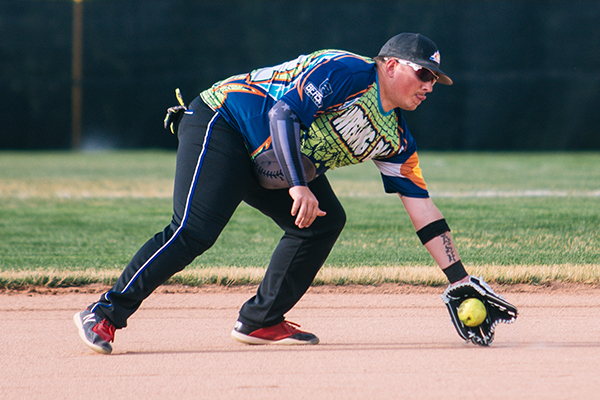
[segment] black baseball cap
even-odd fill
[[[386,42],[381,49],[378,55],[382,57],[393,57],[412,62],[432,71],[439,76],[438,82],[445,85],[452,85],[453,81],[439,68],[440,64],[440,53],[434,42],[420,34],[416,33],[402,33],[393,37]]]

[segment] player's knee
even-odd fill
[[[346,223],[346,214],[343,208],[341,206],[336,208],[330,209],[327,210],[327,214],[324,218],[322,226],[322,232],[327,235],[334,235],[337,237],[342,231]]]
[[[346,222],[346,214],[343,208],[341,209],[340,209],[339,213],[333,221],[332,225],[332,229],[336,230],[338,233],[342,233],[341,232],[345,226]]]
[[[179,240],[187,251],[191,257],[196,257],[200,255],[213,246],[217,239],[218,235],[212,235],[206,231],[198,231],[187,228],[182,228],[179,233]]]

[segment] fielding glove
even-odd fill
[[[164,128],[170,130],[172,134],[175,134],[180,120],[183,114],[183,112],[187,110],[187,108],[185,105],[179,87],[175,91],[176,95],[179,105],[171,107],[167,109],[167,113],[164,119]]]
[[[477,345],[484,346],[488,346],[493,342],[495,326],[500,322],[511,323],[516,320],[518,313],[516,307],[505,301],[503,297],[496,294],[486,282],[481,278],[477,278],[470,276],[467,282],[449,286],[441,296],[449,312],[452,322],[460,337]],[[458,309],[461,303],[468,298],[478,298],[485,306],[487,315],[485,319],[479,326],[473,327],[466,326],[458,317]]]

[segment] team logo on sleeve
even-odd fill
[[[324,98],[332,94],[333,91],[330,84],[328,79],[320,84],[318,88],[312,82],[308,82],[305,87],[304,91],[310,98],[317,107],[321,107]]]
[[[324,97],[326,97],[332,94],[333,92],[333,90],[330,84],[328,79],[321,83],[320,87],[319,85],[319,90],[323,96]]]

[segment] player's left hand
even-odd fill
[[[443,301],[446,305],[451,317],[451,320],[459,335],[465,340],[481,346],[488,346],[492,343],[494,338],[495,326],[500,322],[511,323],[516,320],[518,313],[516,307],[504,300],[502,296],[496,294],[491,288],[483,279],[470,276],[467,281],[452,285],[447,288],[442,296]],[[485,319],[481,325],[474,327],[469,327],[462,323],[458,316],[458,309],[461,303],[468,298],[476,298],[482,301],[486,307],[487,315]]]
[[[300,228],[307,228],[312,224],[317,217],[321,217],[326,215],[326,212],[322,211],[319,207],[318,201],[310,189],[306,186],[294,186],[289,189],[289,193],[293,200],[291,215],[296,217],[295,224]]]

